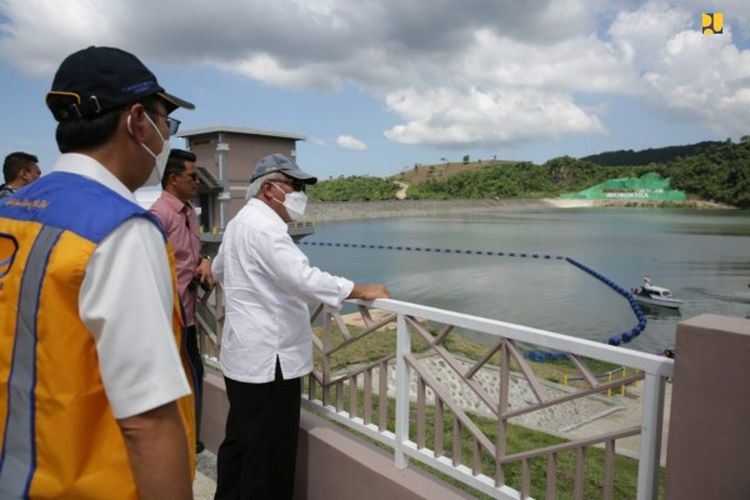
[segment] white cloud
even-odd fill
[[[590,34],[575,35],[551,45],[543,45],[519,41],[488,30],[478,30],[475,34],[475,44],[472,51],[464,55],[457,69],[462,83],[483,85],[489,87],[549,89],[553,91],[584,92],[633,93],[638,84],[637,73],[628,65],[624,63],[624,54],[619,48]]]
[[[105,9],[97,8],[96,1],[72,2],[65,6],[53,1],[19,1],[7,0],[0,3],[0,15],[8,17],[8,22],[0,25],[0,57],[21,69],[28,74],[51,74],[56,68],[61,60],[74,49],[81,48],[91,44],[90,40],[100,40],[103,45],[110,39],[113,43],[118,40],[115,27],[119,8],[115,3],[109,16]]]
[[[346,134],[347,135],[340,135],[337,139],[337,144],[341,147],[346,149],[357,150],[363,150],[367,149],[367,145],[360,140],[350,135]]]
[[[649,101],[655,109],[728,133],[747,133],[750,50],[740,50],[731,38],[734,28],[750,23],[750,3],[743,0],[659,2],[603,0],[529,0],[522,2],[432,0],[427,9],[423,0],[275,0],[223,0],[220,6],[199,0],[161,0],[159,10],[169,16],[153,16],[153,4],[145,0],[0,0],[0,59],[30,74],[50,75],[64,55],[90,44],[122,46],[149,62],[213,66],[277,87],[333,91],[348,83],[383,101],[399,122],[384,133],[389,139],[404,143],[454,147],[475,146],[496,147],[569,134],[602,133],[607,129],[600,112],[611,96],[626,95]],[[723,36],[705,37],[698,35],[699,12],[706,9],[724,10],[727,26]]]
[[[327,146],[327,142],[323,139],[318,137],[308,137],[308,142],[316,146],[320,146],[323,147]]]
[[[589,114],[564,94],[555,94],[528,89],[499,90],[484,92],[474,88],[459,91],[443,88],[420,94],[410,90],[388,95],[387,107],[408,120],[406,124],[396,126],[384,133],[389,139],[408,144],[430,144],[456,148],[465,146],[491,148],[506,144],[558,136],[564,133],[579,132],[604,132],[604,127],[597,117]]]
[[[259,80],[271,85],[284,88],[299,89],[334,90],[340,86],[341,80],[337,78],[333,78],[324,71],[314,72],[302,67],[283,67],[280,61],[266,54],[254,54],[242,60],[229,62],[219,63],[221,68],[239,73],[248,77]]]
[[[650,3],[635,11],[620,13],[609,30],[615,44],[632,54],[633,65],[640,70],[645,99],[681,119],[708,126],[719,132],[734,135],[748,133],[747,117],[750,110],[750,49],[741,50],[733,43],[731,27],[726,26],[723,35],[703,36],[700,31],[700,18],[686,11],[660,3]]]

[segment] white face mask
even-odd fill
[[[294,221],[300,220],[304,215],[308,198],[304,192],[298,191],[294,191],[290,193],[287,193],[280,189],[277,185],[272,183],[272,185],[281,191],[285,193],[285,201],[283,202],[273,197],[273,199],[284,206],[290,218]]]
[[[154,158],[155,162],[154,167],[144,186],[155,186],[160,184],[169,156],[171,148],[156,125],[146,112],[145,117],[154,128],[162,141],[162,147],[160,152],[156,154],[143,143],[138,143]],[[129,115],[127,122],[129,132],[130,130],[130,122],[131,118]]]

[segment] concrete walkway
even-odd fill
[[[213,499],[216,491],[216,455],[207,450],[197,456],[197,470],[193,486],[193,491],[195,500],[206,500]]]
[[[642,412],[642,398],[643,382],[639,382],[636,386],[629,387],[625,396],[616,395],[611,398],[623,407],[620,411],[614,412],[602,418],[587,423],[562,435],[569,439],[581,438],[641,424]],[[664,408],[660,460],[660,465],[666,466],[667,442],[671,410],[672,384],[668,382],[665,387]],[[638,459],[641,439],[639,435],[617,440],[616,447],[616,453]]]

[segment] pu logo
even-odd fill
[[[719,12],[713,13],[702,13],[702,32],[704,35],[723,34],[723,13]]]
[[[10,271],[18,250],[18,243],[12,236],[0,233],[0,278],[5,277]]]

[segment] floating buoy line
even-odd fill
[[[457,249],[387,244],[303,241],[298,241],[297,245],[306,246],[331,247],[413,252],[470,255],[489,257],[512,257],[536,259],[565,261],[592,276],[626,299],[637,320],[636,324],[628,330],[610,336],[607,340],[608,344],[616,346],[630,342],[641,334],[647,325],[646,317],[629,290],[619,285],[606,276],[570,257],[540,253],[518,252],[510,252],[483,250]],[[552,361],[568,358],[564,352],[527,351],[524,356],[533,361]]]

